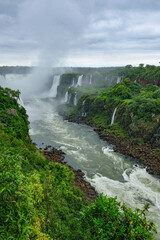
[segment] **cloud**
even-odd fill
[[[74,0],[41,0],[41,2],[38,0],[26,0],[19,5],[19,13],[17,19],[17,25],[18,29],[20,29],[19,33],[21,38],[26,39],[31,39],[37,42],[40,49],[40,61],[44,64],[56,64],[60,59],[65,57],[65,56],[72,47],[78,41],[81,36],[86,24],[88,19],[85,15],[88,11],[85,10],[83,0],[80,4],[79,2]]]
[[[115,65],[123,65],[129,59],[133,58],[136,64],[139,59],[139,55],[144,56],[144,59],[150,59],[149,63],[156,63],[160,53],[160,30],[159,26],[160,18],[160,2],[156,0],[134,0],[136,1],[122,0],[54,0],[0,0],[0,63],[3,64],[4,54],[7,63],[7,57],[9,62],[15,58],[15,64],[29,62],[30,58],[30,64],[38,62],[42,65],[77,65],[79,60],[79,64],[84,66],[99,65],[105,58],[105,64],[110,65],[110,60],[114,55],[115,61]],[[119,55],[124,56],[123,59],[119,59]],[[150,52],[147,58],[145,57],[148,51]],[[100,62],[100,55],[102,59]]]

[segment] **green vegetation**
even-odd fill
[[[67,240],[79,240],[108,239],[126,239],[131,240],[144,239],[149,240],[153,239],[153,232],[156,231],[153,223],[147,222],[145,215],[148,205],[143,211],[137,210],[134,212],[123,204],[118,203],[115,198],[107,198],[100,195],[97,201],[90,205],[86,203],[82,194],[73,184],[74,173],[66,166],[62,166],[57,163],[53,163],[46,159],[36,148],[32,143],[28,134],[28,122],[26,113],[24,108],[18,105],[15,98],[19,96],[18,92],[0,88],[0,155],[0,239],[7,240],[12,239],[27,240],[31,239],[40,240],[54,239]]]
[[[118,137],[132,140],[133,142],[142,143],[146,142],[153,143],[154,139],[154,135],[159,127],[160,117],[160,91],[159,87],[155,85],[149,84],[145,87],[135,82],[130,81],[129,79],[125,79],[124,81],[116,85],[110,89],[106,89],[98,95],[92,94],[84,94],[79,101],[77,107],[71,110],[66,114],[69,119],[76,119],[78,115],[78,117],[82,117],[85,111],[88,122],[94,125],[96,125],[97,129],[101,129],[103,132],[107,132]],[[116,123],[111,126],[111,120],[114,110],[117,106],[116,119]]]
[[[146,84],[150,83],[155,84],[159,86],[160,86],[160,68],[159,66],[149,65],[144,66],[144,64],[140,64],[139,67],[132,67],[132,65],[127,65],[125,68],[121,69],[120,68],[119,74],[125,78],[130,78],[132,80],[137,80],[135,81],[140,82]]]
[[[4,91],[1,87],[0,89],[0,100],[1,98],[0,105],[0,123],[2,127],[5,131],[9,133],[13,136],[24,140],[28,137],[28,122],[26,113],[25,109],[19,106],[17,102],[17,98],[19,98],[19,92],[17,91],[13,91],[6,88]]]

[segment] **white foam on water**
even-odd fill
[[[109,161],[113,163],[114,164],[114,168],[118,170],[119,169],[121,169],[123,172],[124,170],[127,166],[123,166],[127,164],[125,164],[124,156],[121,155],[115,152],[114,152],[113,148],[112,148],[109,146],[105,147],[102,147],[102,151],[104,154],[105,155],[108,157]]]
[[[123,175],[125,182],[116,181],[109,178],[98,173],[94,175],[92,179],[86,177],[87,181],[89,181],[95,188],[98,193],[103,193],[103,194],[108,196],[109,197],[113,197],[117,196],[119,201],[126,203],[127,205],[133,209],[137,207],[143,210],[143,206],[147,203],[148,203],[150,204],[149,213],[147,214],[147,218],[155,223],[156,226],[158,231],[158,237],[160,233],[159,230],[159,221],[156,221],[159,219],[160,215],[160,180],[148,174],[145,168],[134,167],[134,169],[126,169],[123,173]]]
[[[150,203],[150,207],[148,219],[153,220],[157,225],[157,229],[160,229],[160,225],[159,221],[160,215],[160,180],[147,173],[145,169],[138,166],[133,166],[134,160],[129,160],[124,156],[113,151],[112,147],[105,142],[99,139],[99,138],[93,130],[87,126],[79,125],[65,121],[58,115],[53,106],[53,103],[40,100],[31,101],[30,108],[31,108],[30,115],[34,114],[36,110],[38,115],[39,113],[38,120],[31,117],[34,123],[34,128],[36,125],[46,134],[42,134],[43,142],[48,140],[47,144],[54,145],[55,144],[66,153],[66,157],[72,162],[73,160],[73,165],[79,168],[84,172],[86,172],[87,179],[95,188],[97,192],[113,197],[117,196],[119,201],[124,202],[133,209],[138,206],[141,210],[146,203]],[[35,142],[39,139],[39,135],[34,135],[33,141]]]
[[[113,154],[111,154],[115,151],[113,149],[108,146],[106,147],[102,147],[102,150],[105,155],[113,156]]]

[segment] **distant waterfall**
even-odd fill
[[[78,105],[77,104],[77,93],[75,93],[74,100],[74,106]]]
[[[121,81],[121,77],[117,77],[117,83],[118,85]]]
[[[90,75],[89,85],[90,84],[92,84],[92,75]]]
[[[18,99],[17,97],[17,101],[20,106],[24,107],[24,103],[22,98],[20,94]]]
[[[113,125],[115,122],[115,117],[117,109],[117,106],[114,110],[111,121],[111,125]]]
[[[49,96],[52,97],[56,97],[57,95],[57,89],[60,83],[60,79],[61,75],[55,75],[53,79],[53,81],[51,89],[49,91]]]
[[[69,97],[68,91],[67,91],[64,98],[64,103],[67,103],[68,101],[68,95]]]
[[[82,103],[82,117],[86,117],[85,106],[85,99]]]
[[[75,87],[82,86],[82,81],[83,75],[80,75],[78,78],[78,79],[77,83]]]
[[[70,92],[68,95],[67,104],[70,104],[71,96],[72,96]]]

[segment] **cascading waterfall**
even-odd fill
[[[52,86],[50,90],[49,89],[49,93],[48,96],[51,97],[55,98],[57,95],[57,89],[60,83],[60,81],[61,75],[54,75],[53,80]]]
[[[90,84],[92,84],[92,75],[90,75],[89,85]]]
[[[74,106],[78,105],[77,104],[77,93],[75,93],[74,100]]]
[[[23,100],[20,94],[19,97],[17,100],[18,104],[23,107],[25,107],[24,104]]]
[[[86,117],[86,113],[84,108],[85,106],[85,99],[82,103],[82,117]]]
[[[64,103],[67,103],[68,101],[68,99],[69,95],[67,90],[64,98]]]
[[[117,106],[114,110],[111,121],[111,125],[113,125],[115,122],[115,117],[117,109]]]
[[[82,81],[83,75],[80,75],[78,78],[78,79],[77,83],[75,87],[82,86]]]
[[[117,83],[118,85],[121,81],[121,77],[117,77]]]

